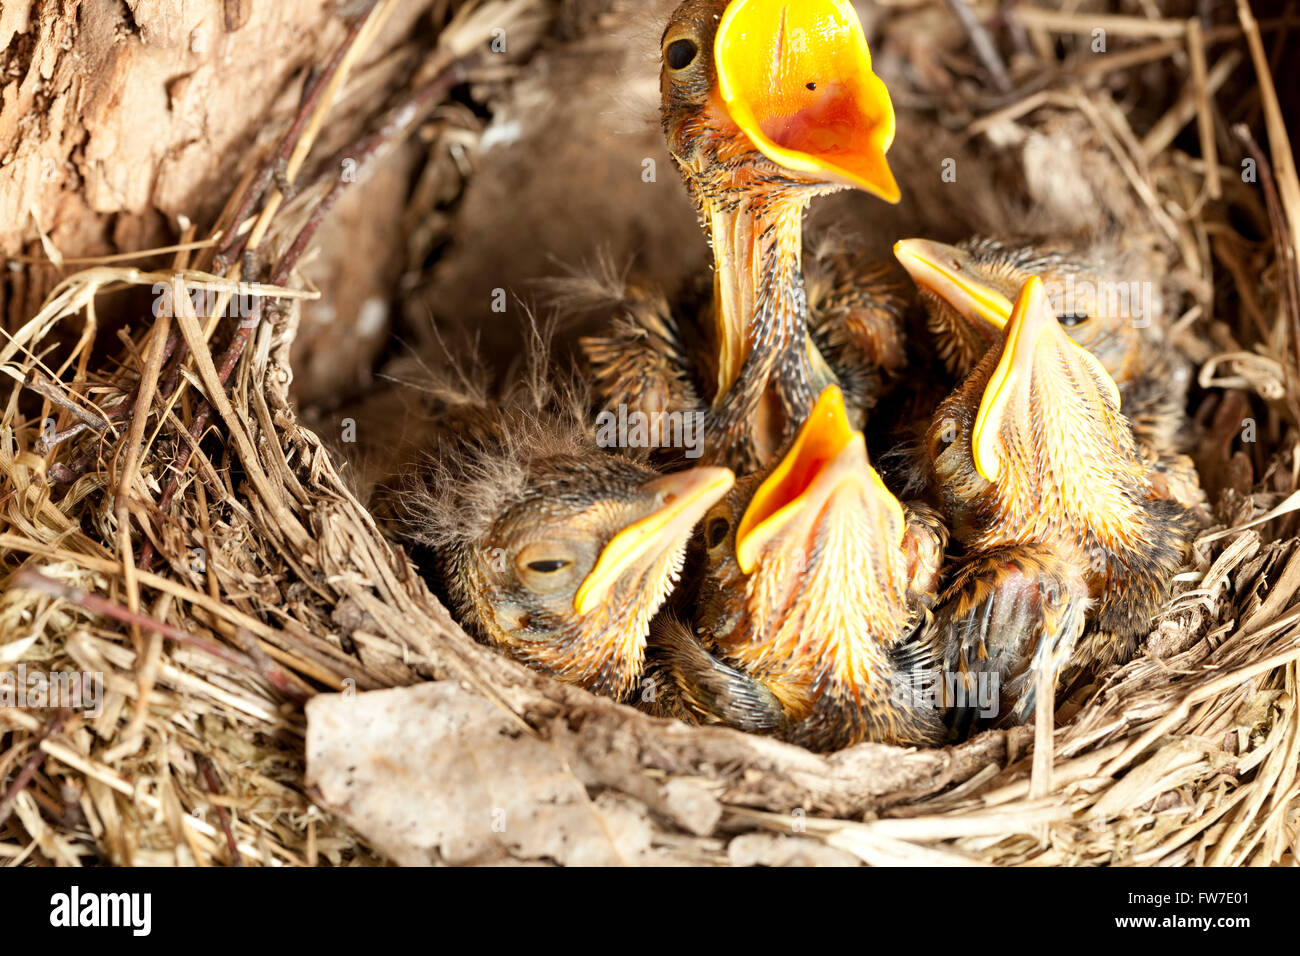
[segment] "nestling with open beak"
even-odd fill
[[[1128,660],[1145,634],[1187,552],[1196,523],[1188,511],[1153,488],[1152,469],[1139,453],[1129,424],[1120,411],[1119,389],[1100,362],[1068,337],[1049,302],[1041,280],[1032,276],[1020,291],[998,346],[988,351],[962,385],[940,405],[926,439],[937,489],[966,556],[941,596],[934,618],[949,673],[994,673],[1000,683],[1004,719],[1021,723],[1034,711],[1035,678],[1044,668],[1054,683],[1066,663],[1091,668]]]
[[[1185,436],[1187,390],[1190,383],[1190,365],[1164,337],[1156,281],[1139,276],[1144,271],[1135,254],[1126,255],[1098,244],[1032,241],[1007,242],[977,238],[953,245],[919,239],[905,239],[895,244],[895,255],[917,284],[939,352],[953,375],[962,380],[986,353],[1000,343],[1017,294],[1031,275],[1042,279],[1058,321],[1073,341],[1093,353],[1119,387],[1124,414],[1129,418],[1139,441],[1163,454],[1177,450]]]
[[[910,238],[896,243],[895,254],[918,285],[941,356],[957,378],[964,378],[989,348],[1000,342],[1015,296],[1031,274],[1041,277],[1058,320],[1071,339],[1094,354],[1119,387],[1122,411],[1132,426],[1140,454],[1152,467],[1152,481],[1158,492],[1192,510],[1203,524],[1210,514],[1195,466],[1185,453],[1189,422],[1185,411],[1191,374],[1190,365],[1164,336],[1155,281],[1120,279],[1121,274],[1142,272],[1138,254],[1104,250],[1099,244],[1025,242],[1009,243],[988,239],[968,240],[956,246]]]
[[[937,665],[937,648],[919,645],[912,638],[933,596],[947,535],[934,513],[909,511],[887,490],[868,461],[863,434],[850,428],[837,387],[826,388],[785,456],[766,474],[740,480],[731,494],[707,513],[702,525],[707,568],[697,606],[696,636],[681,629],[657,637],[656,653],[662,653],[685,704],[699,719],[722,722],[750,730],[776,732],[789,741],[818,750],[836,749],[867,740],[904,745],[936,743],[943,735],[939,711],[925,689]]]
[[[434,549],[445,588],[460,622],[474,635],[567,682],[627,702],[642,677],[649,624],[676,584],[693,528],[707,509],[727,493],[735,480],[728,468],[706,467],[668,474],[596,447],[588,415],[588,396],[576,384],[565,386],[539,362],[530,373],[513,382],[497,400],[444,388],[443,435],[419,473],[394,495],[405,537]]]
[[[698,206],[712,243],[715,262],[709,387],[703,397],[711,403],[711,459],[746,468],[770,461],[835,374],[810,338],[808,297],[803,274],[802,223],[805,208],[815,196],[854,186],[894,203],[900,195],[884,155],[894,135],[894,114],[887,90],[873,71],[863,31],[849,0],[688,0],[675,11],[662,38],[662,119],[669,150]],[[861,312],[861,323],[884,323],[883,329],[854,330],[866,343],[895,341],[897,316],[888,308]],[[886,348],[873,358],[889,371],[901,360],[901,349]]]

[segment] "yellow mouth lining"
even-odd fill
[[[727,468],[704,467],[664,476],[648,483],[643,490],[652,494],[663,493],[667,500],[663,506],[620,531],[603,549],[595,565],[574,594],[574,608],[578,615],[585,616],[605,599],[623,574],[649,556],[656,556],[669,548],[678,537],[685,538],[706,511],[729,491],[734,483],[734,474]]]
[[[723,15],[713,45],[721,98],[733,120],[763,154],[783,167],[859,187],[890,202],[898,202],[901,193],[884,156],[895,135],[895,116],[887,88],[871,69],[870,53],[856,12],[847,0],[734,0]]]
[[[1096,357],[1076,344],[1063,332],[1051,309],[1040,277],[1032,276],[1023,285],[1007,323],[1005,340],[1000,358],[983,393],[972,434],[972,454],[977,471],[988,481],[996,481],[1003,463],[998,450],[1001,430],[1009,411],[1011,398],[1020,383],[1028,384],[1033,372],[1036,351],[1041,347],[1052,345],[1059,349],[1075,349],[1107,390],[1114,409],[1118,411],[1120,404],[1119,388]]]
[[[756,239],[752,219],[714,207],[710,209],[709,227],[715,254],[715,317],[717,341],[717,395],[714,406],[719,404],[738,376],[748,352],[747,322],[753,307],[753,279]]]

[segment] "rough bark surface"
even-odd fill
[[[186,219],[202,228],[212,221],[234,190],[237,179],[283,131],[311,69],[326,61],[346,32],[337,4],[322,0],[37,0],[3,0],[0,4],[0,255],[83,257],[137,250],[175,242]],[[409,157],[392,156],[361,201],[349,198],[319,236],[320,255],[305,271],[325,294],[304,310],[296,387],[299,397],[313,400],[359,384],[382,343],[395,274],[404,260],[405,238],[396,226],[408,197]],[[0,315],[9,329],[24,321],[65,272],[45,265],[12,263],[0,280]],[[378,48],[381,58],[427,14],[431,0],[410,0],[389,22]],[[371,86],[366,98],[384,94]],[[381,69],[380,83],[394,80]]]

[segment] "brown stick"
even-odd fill
[[[238,850],[237,845],[226,808],[218,804],[214,804],[227,844],[231,857],[232,866],[240,867],[244,865]],[[203,775],[209,793],[217,794],[221,792],[212,762],[206,755],[196,754],[196,758]]]
[[[344,179],[341,175],[316,207],[278,263],[269,280],[272,285],[284,285],[328,213],[349,185],[361,178],[360,174],[380,152],[383,146],[408,131],[450,88],[463,80],[467,71],[479,57],[473,53],[450,64],[436,76],[411,93],[385,115],[378,128],[360,138],[343,154],[357,160],[357,176]],[[261,319],[264,299],[258,298],[250,316],[241,322],[218,363],[219,378],[223,388],[227,386],[248,342]],[[191,460],[188,453],[170,477],[159,502],[159,511],[167,512],[180,486],[181,476]],[[198,409],[189,430],[191,438],[198,441],[215,414],[211,400],[205,400]],[[151,570],[155,552],[150,541],[142,549],[139,565],[144,570]]]
[[[385,114],[377,128],[337,154],[337,159],[350,158],[357,161],[356,176],[349,179],[337,177],[331,189],[318,204],[273,272],[270,282],[276,285],[284,284],[323,220],[349,185],[361,178],[360,173],[370,165],[385,146],[397,140],[413,127],[452,87],[463,81],[467,73],[478,62],[479,56],[474,53],[450,64],[447,68],[403,99]]]
[[[226,387],[254,329],[260,321],[264,300],[258,298],[255,303],[251,315],[241,322],[221,358],[218,368],[219,378],[222,389]],[[159,511],[166,515],[180,486],[181,474],[188,468],[193,456],[192,446],[174,468],[158,504]],[[200,405],[187,431],[193,446],[200,441],[215,412],[213,402],[205,399]],[[139,563],[140,569],[151,571],[155,554],[152,542],[147,542],[142,549]]]
[[[310,696],[293,684],[289,675],[268,657],[261,666],[246,655],[144,614],[136,612],[102,597],[62,583],[33,569],[27,568],[17,572],[10,581],[12,587],[34,590],[71,603],[91,613],[100,615],[127,625],[147,629],[177,643],[194,648],[232,665],[260,676],[286,696],[298,703],[304,703]]]
[[[44,730],[36,741],[33,753],[27,759],[0,802],[0,828],[4,825],[8,819],[19,795],[28,785],[43,762],[46,755],[40,745],[61,730],[66,715],[61,711]]]
[[[1282,288],[1281,295],[1289,320],[1289,331],[1296,354],[1296,368],[1300,368],[1300,277],[1297,273],[1297,264],[1286,215],[1268,157],[1245,125],[1237,123],[1231,131],[1255,161],[1265,199]],[[1293,392],[1288,395],[1294,415],[1300,416],[1300,410],[1295,407],[1296,397]],[[1292,369],[1290,363],[1284,362],[1284,368]]]
[[[132,418],[138,409],[141,382],[137,382],[130,394],[117,404],[104,411],[104,421],[86,422],[77,424],[61,432],[43,446],[46,451],[60,443],[88,429],[103,432],[109,425],[116,424]],[[166,364],[181,345],[181,351],[172,370],[158,391],[159,396],[164,402],[170,397],[179,383],[180,365],[184,358],[185,352],[179,332],[173,331],[167,337],[162,354],[162,362]],[[76,480],[89,468],[95,457],[94,449],[86,449],[69,466],[57,462],[48,469],[47,473],[55,482],[68,483]]]
[[[991,37],[964,0],[946,0],[948,6],[966,33],[974,52],[992,79],[999,93],[1004,95],[1013,92],[1013,86],[1004,62]]]
[[[1187,47],[1191,68],[1193,88],[1196,94],[1198,133],[1206,175],[1205,184],[1208,197],[1214,200],[1221,198],[1221,184],[1213,116],[1212,95],[1207,88],[1207,70],[1204,38],[1200,19],[1192,18],[1187,21]]]
[[[139,467],[148,415],[143,412],[134,416],[127,440],[126,457],[122,466],[113,502],[120,555],[123,567],[129,609],[133,613],[139,613],[139,590],[135,575],[134,555],[131,540],[131,526],[130,505],[132,489]],[[137,401],[147,411],[153,400],[161,374],[167,337],[170,330],[171,316],[165,312],[158,318],[147,361],[142,371]],[[139,629],[132,626],[132,638],[139,652]]]
[[[276,177],[277,171],[283,176],[283,171],[297,145],[308,119],[315,109],[330,79],[337,71],[344,57],[359,35],[376,0],[371,0],[356,17],[345,38],[321,71],[312,78],[293,119],[281,140],[279,147],[245,191],[233,216],[228,234],[214,255],[214,271],[223,272],[238,256],[247,240],[247,235],[239,235],[239,226],[248,217],[253,207],[263,196]]]
[[[60,383],[47,375],[38,368],[32,368],[27,374],[23,383],[25,387],[41,395],[72,415],[85,425],[101,432],[109,424],[109,420],[74,402],[65,395]]]

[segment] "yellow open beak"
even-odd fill
[[[976,325],[986,323],[1001,331],[1012,313],[1013,304],[1005,295],[975,280],[972,256],[955,246],[923,239],[903,239],[894,245],[895,256],[919,288],[930,292],[944,300],[966,319]]]
[[[1119,388],[1096,357],[1072,341],[1061,327],[1051,308],[1041,279],[1033,275],[1022,287],[1007,323],[1000,359],[984,391],[973,428],[972,449],[975,467],[986,480],[995,481],[1003,465],[1001,432],[1012,414],[1028,414],[1032,380],[1037,368],[1049,373],[1055,364],[1048,361],[1054,352],[1082,374],[1090,370],[1108,394],[1117,412],[1120,406]]]
[[[824,390],[788,452],[757,489],[739,524],[736,537],[737,559],[740,569],[747,574],[753,572],[767,543],[798,514],[812,505],[813,501],[844,481],[855,481],[873,498],[886,501],[886,507],[898,520],[887,522],[898,531],[895,546],[900,545],[905,525],[901,505],[885,486],[867,458],[863,434],[853,430],[848,421],[840,388],[830,385]]]
[[[728,468],[702,467],[663,476],[646,483],[641,490],[646,499],[658,504],[652,512],[622,530],[606,545],[593,568],[579,587],[574,598],[574,610],[581,616],[586,615],[608,597],[615,583],[630,569],[649,561],[678,546],[684,546],[693,528],[706,512],[730,490],[734,483],[734,475]]]
[[[724,14],[716,34],[714,53],[721,97],[734,122],[766,157],[786,168],[861,188],[892,203],[898,201],[901,193],[884,156],[895,134],[895,115],[885,84],[872,72],[870,54],[860,22],[850,0],[733,0]]]

